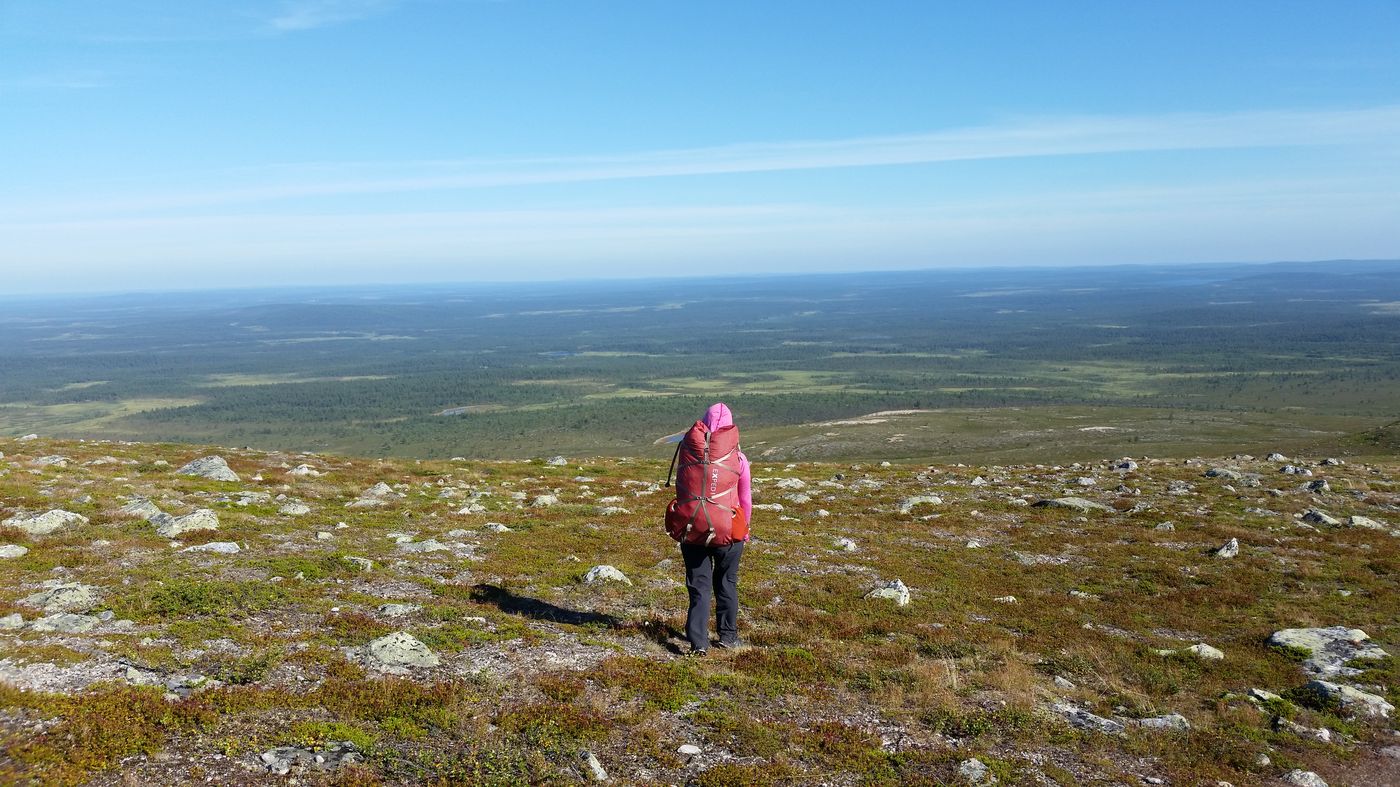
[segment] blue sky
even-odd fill
[[[0,292],[180,288],[226,285],[507,280],[1039,264],[1094,264],[1400,257],[1400,3],[1388,2],[679,2],[615,0],[0,0]]]

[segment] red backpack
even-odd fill
[[[746,539],[749,525],[740,509],[738,494],[741,465],[738,426],[730,425],[711,431],[702,421],[697,421],[686,433],[678,445],[672,464],[676,480],[676,498],[666,507],[665,528],[673,539],[684,544],[723,546]],[[668,471],[667,486],[672,475]]]

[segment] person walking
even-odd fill
[[[676,498],[668,506],[666,520],[668,533],[681,544],[689,603],[685,633],[693,655],[706,656],[710,646],[709,625],[711,600],[715,603],[718,648],[736,648],[742,646],[738,634],[738,574],[740,561],[750,536],[749,524],[752,511],[751,474],[749,460],[739,447],[738,430],[729,407],[717,402],[683,435],[672,463],[676,473]]]

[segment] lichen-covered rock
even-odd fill
[[[975,758],[970,758],[961,762],[958,769],[958,776],[965,783],[971,785],[989,785],[996,784],[998,780],[985,763]]]
[[[1313,677],[1326,678],[1359,674],[1360,670],[1346,666],[1347,662],[1358,659],[1382,659],[1390,657],[1386,651],[1373,643],[1365,631],[1338,626],[1331,627],[1284,629],[1273,633],[1268,640],[1268,644],[1279,647],[1295,649],[1309,653],[1302,665],[1304,671]]]
[[[29,630],[37,632],[76,633],[84,633],[96,627],[100,623],[99,618],[90,615],[70,613],[57,613],[42,617],[34,621],[29,626]]]
[[[1302,515],[1302,521],[1312,524],[1317,524],[1329,526],[1337,526],[1342,524],[1341,520],[1337,519],[1321,509],[1314,508],[1310,508]]]
[[[98,589],[92,586],[79,583],[63,583],[51,580],[45,583],[46,589],[22,599],[20,603],[30,607],[39,609],[50,614],[64,612],[85,612],[100,603],[101,597]]]
[[[21,545],[9,544],[0,545],[0,559],[9,559],[21,557],[28,553],[29,549]]]
[[[1296,787],[1328,787],[1327,782],[1314,772],[1296,769],[1289,772],[1283,776],[1283,781]]]
[[[1161,716],[1145,718],[1137,720],[1138,725],[1149,729],[1179,731],[1189,730],[1191,726],[1188,720],[1176,713]]]
[[[430,667],[439,665],[440,659],[425,644],[406,632],[398,631],[375,640],[366,645],[366,655],[372,662],[389,667]]]
[[[199,509],[192,513],[177,517],[166,515],[150,520],[157,525],[157,534],[166,538],[173,538],[190,531],[217,530],[219,526],[219,521],[217,513],[210,509]]]
[[[61,509],[53,509],[39,514],[25,515],[15,515],[5,520],[0,525],[17,528],[31,535],[47,535],[61,529],[88,524],[89,519],[82,515]]]
[[[186,464],[177,470],[177,474],[204,478],[212,480],[237,482],[242,479],[231,469],[223,458],[219,456],[209,456],[196,459]]]
[[[304,503],[299,501],[289,501],[281,506],[278,511],[279,514],[287,516],[302,516],[312,513],[311,507]]]

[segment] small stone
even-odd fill
[[[593,753],[585,750],[580,753],[580,758],[582,759],[591,779],[598,782],[605,782],[609,780],[609,776],[601,763]]]
[[[1076,684],[1065,678],[1057,675],[1053,679],[1053,684],[1059,689],[1067,691],[1072,691],[1077,688]]]
[[[596,565],[588,570],[583,577],[583,581],[588,584],[599,584],[605,582],[618,582],[631,586],[632,582],[621,571],[610,565]]]
[[[287,472],[286,475],[296,477],[318,477],[323,474],[308,464],[300,464]]]
[[[1191,729],[1189,721],[1179,714],[1173,713],[1161,716],[1146,718],[1138,720],[1139,725],[1150,729],[1182,731]]]
[[[329,531],[317,531],[316,536],[317,540],[331,540],[334,538],[334,534]]]
[[[510,527],[498,522],[488,522],[482,527],[489,532],[502,533],[514,532]]]
[[[855,552],[858,548],[856,542],[849,538],[845,537],[837,537],[833,543],[834,547],[840,550],[848,552]]]
[[[413,614],[421,610],[421,606],[413,604],[387,603],[379,606],[377,610],[380,614],[386,617],[399,617]]]
[[[560,504],[560,500],[556,495],[550,494],[537,495],[531,502],[530,505],[537,508],[542,507],[548,507]]]
[[[992,599],[994,602],[1004,604],[1016,604],[1017,600],[1015,596],[1011,595],[1004,595]]]
[[[121,514],[147,520],[163,514],[160,508],[148,499],[141,497],[135,497],[119,509]]]
[[[230,469],[227,463],[221,456],[210,456],[196,459],[186,464],[176,471],[178,474],[199,477],[214,480],[236,482],[241,480],[239,476]]]
[[[366,572],[371,571],[374,565],[372,561],[362,557],[350,556],[346,556],[342,559],[357,566],[361,572]]]
[[[1219,478],[1224,478],[1233,481],[1239,481],[1243,479],[1243,475],[1239,472],[1229,468],[1215,467],[1206,471],[1204,475],[1208,477]]]
[[[1302,515],[1302,521],[1312,524],[1318,524],[1330,526],[1337,526],[1342,524],[1341,520],[1337,519],[1321,509],[1314,508],[1310,508]]]
[[[972,785],[985,785],[996,784],[998,780],[986,764],[975,758],[970,758],[961,762],[958,769],[958,776],[966,783]]]
[[[312,513],[311,506],[301,502],[292,501],[285,504],[279,508],[278,513],[287,516],[302,516]]]
[[[0,559],[9,559],[21,557],[28,553],[29,549],[21,545],[9,544],[0,545]]]
[[[417,542],[399,542],[398,547],[399,551],[411,553],[426,553],[442,551],[446,551],[450,549],[447,545],[441,543],[434,539]]]
[[[1298,787],[1328,787],[1328,784],[1319,775],[1314,772],[1298,769],[1294,769],[1283,776],[1283,781],[1289,784]]]
[[[379,664],[389,666],[430,667],[439,665],[440,659],[425,644],[406,632],[398,631],[370,642],[366,648],[366,653],[368,657]]]
[[[1222,660],[1226,657],[1222,651],[1214,647],[1204,643],[1199,643],[1186,648],[1186,652],[1190,653],[1203,660]]]
[[[545,464],[549,466],[566,466],[568,462],[567,458],[561,455],[557,455],[546,460]]]
[[[1240,549],[1239,544],[1237,539],[1232,537],[1227,543],[1216,549],[1213,553],[1217,558],[1229,559],[1238,556]]]
[[[701,754],[702,750],[699,746],[692,744],[684,744],[677,748],[677,753],[687,756],[697,756]]]
[[[1288,461],[1288,457],[1278,452],[1272,452],[1266,457],[1266,461],[1273,462],[1284,462]]]
[[[888,599],[894,601],[897,606],[907,606],[910,602],[910,589],[899,579],[895,579],[866,593],[865,599]]]
[[[207,552],[221,554],[238,554],[241,550],[240,546],[235,542],[208,542],[208,543],[186,547],[182,552]]]
[[[1078,728],[1110,734],[1122,734],[1125,730],[1124,724],[1116,721],[1098,716],[1088,711],[1069,703],[1056,703],[1051,707],[1054,711],[1065,717],[1070,724]]]
[[[965,548],[970,549],[979,549],[983,546],[981,542],[975,539],[969,539],[965,544]]]
[[[923,505],[941,505],[943,501],[940,497],[932,495],[917,495],[906,498],[899,503],[898,509],[901,514],[910,514],[915,507]]]

